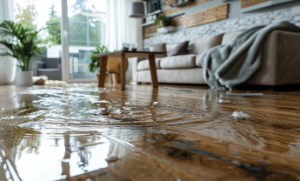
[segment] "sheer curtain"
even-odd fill
[[[110,51],[118,50],[122,49],[122,43],[138,43],[138,50],[142,50],[142,19],[132,18],[129,17],[129,6],[131,2],[136,2],[142,0],[107,0],[107,6],[106,10],[107,14],[106,21],[106,44],[109,48]],[[132,60],[128,59],[129,64],[126,73],[126,82],[130,82],[132,79],[132,66],[131,61]]]
[[[122,43],[138,43],[139,49],[143,48],[142,47],[142,19],[132,18],[129,17],[129,6],[131,2],[142,1],[140,0],[107,0],[107,15],[106,22],[107,20],[106,33],[106,45],[108,45],[111,51],[122,48]]]
[[[10,84],[14,81],[16,68],[16,61],[13,59],[9,57],[0,57],[0,84]],[[0,0],[0,23],[1,23],[5,20],[12,20],[14,19],[14,15],[13,0]],[[0,47],[0,52],[6,51],[6,50],[1,44]],[[0,38],[1,40],[1,36]]]

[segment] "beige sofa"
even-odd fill
[[[263,62],[259,70],[244,84],[253,85],[259,85],[274,86],[292,84],[300,84],[300,34],[284,31],[273,31],[268,37],[263,48]],[[160,83],[183,84],[206,84],[206,83],[203,77],[203,71],[200,59],[202,53],[217,45],[222,45],[230,43],[240,32],[234,32],[214,36],[198,38],[199,39],[190,40],[190,44],[191,50],[185,55],[170,57],[156,58],[156,63],[158,82]],[[149,69],[149,61],[136,58],[132,58],[132,65],[133,81],[140,83],[151,83],[151,77]],[[176,45],[167,45],[167,51],[171,51]]]

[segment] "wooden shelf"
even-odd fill
[[[183,2],[182,3],[178,3],[170,6],[173,8],[182,7],[187,5],[195,1],[193,0],[183,0]]]
[[[154,21],[153,21],[151,22],[150,22],[142,24],[142,27],[147,26],[154,24]]]
[[[265,8],[276,5],[289,2],[296,1],[294,0],[261,0],[251,1],[251,3],[245,3],[249,1],[242,0],[241,3],[242,1],[241,8],[242,8],[241,11],[243,13],[245,13],[258,10],[264,8]]]
[[[157,11],[150,13],[149,13],[145,16],[151,16],[162,13],[162,10],[157,10]]]

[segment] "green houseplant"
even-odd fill
[[[161,15],[157,17],[153,25],[154,26],[160,25],[158,26],[160,27],[166,27],[172,24],[171,23],[171,22],[169,18],[168,19],[165,15]]]
[[[0,44],[6,47],[7,51],[0,54],[0,56],[9,56],[15,58],[18,62],[17,66],[21,69],[22,72],[17,72],[16,81],[17,85],[32,85],[32,75],[33,77],[32,71],[29,71],[29,66],[31,58],[35,56],[45,48],[43,47],[39,47],[40,40],[38,36],[39,31],[38,31],[24,27],[21,23],[16,23],[12,21],[3,21],[0,25],[0,35],[2,39],[0,40]]]
[[[91,51],[91,56],[89,58],[91,61],[89,65],[89,71],[93,73],[96,73],[98,76],[100,72],[100,64],[101,58],[97,57],[93,57],[93,55],[98,54],[110,52],[109,51],[107,47],[103,45],[104,46],[96,46],[96,50],[92,52]]]

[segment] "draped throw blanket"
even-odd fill
[[[230,44],[226,45],[221,45],[213,48],[205,52],[201,56],[201,65],[202,63],[204,77],[206,81],[211,88],[217,88],[226,87],[231,89],[237,86],[246,82],[259,68],[261,64],[262,58],[262,52],[265,40],[272,31],[277,30],[281,30],[295,32],[300,32],[300,27],[297,26],[286,21],[276,23],[266,26],[257,26],[249,29],[243,32],[236,37]]]

